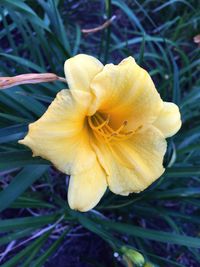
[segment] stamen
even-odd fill
[[[104,126],[103,128],[99,129],[101,133],[102,132],[105,136],[106,133],[107,136],[111,136],[110,135],[113,131],[113,129],[111,127],[110,128],[108,124],[110,119],[110,115],[108,115],[107,122]],[[100,123],[104,121],[102,117],[98,114],[97,113],[94,117],[95,121],[97,124]]]
[[[127,124],[129,122],[125,121],[124,121],[122,125],[115,131],[113,130],[114,131],[111,135],[111,136],[115,136],[119,134]]]
[[[110,115],[108,115],[107,119],[100,124],[101,125],[95,126],[93,123],[91,117],[88,118],[89,124],[92,129],[96,130],[100,129],[104,127],[104,125],[108,124],[110,119]],[[94,117],[95,119],[97,118],[95,117]],[[97,123],[98,125],[98,122]]]
[[[125,127],[126,127],[128,123],[129,122],[125,120],[120,127],[116,130],[109,126],[110,119],[110,115],[109,114],[105,120],[100,113],[97,113],[91,117],[88,117],[88,121],[89,125],[94,131],[95,136],[98,137],[99,140],[100,136],[103,137],[105,142],[116,141],[125,140],[131,137],[134,133],[134,131],[124,132],[122,132]]]
[[[135,132],[133,131],[131,131],[127,133],[125,132],[126,133],[115,135],[117,136],[112,135],[109,139],[109,141],[116,140],[114,141],[126,140],[130,138]]]

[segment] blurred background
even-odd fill
[[[200,2],[196,0],[156,0],[35,0],[0,0],[0,76],[11,76],[27,73],[39,73],[52,72],[64,78],[63,65],[66,59],[79,53],[83,53],[98,57],[104,64],[112,62],[116,64],[126,56],[133,56],[139,64],[149,72],[159,92],[164,100],[174,102],[180,107],[183,124],[182,128],[175,137],[168,139],[168,148],[165,160],[166,173],[143,193],[122,197],[107,192],[97,207],[88,213],[79,213],[70,210],[67,203],[67,188],[69,177],[57,171],[50,163],[38,157],[32,159],[32,152],[16,142],[26,134],[28,124],[39,118],[45,111],[59,90],[67,87],[59,82],[31,85],[23,85],[0,91],[0,209],[1,213],[0,230],[0,265],[4,267],[40,267],[83,267],[160,266],[169,267],[178,266],[196,267],[200,266],[200,112]]]

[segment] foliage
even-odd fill
[[[3,267],[20,266],[43,266],[71,231],[79,224],[98,235],[108,243],[114,251],[123,256],[124,264],[130,260],[122,248],[126,247],[139,252],[144,256],[146,262],[152,262],[157,266],[187,266],[179,258],[184,254],[199,266],[200,260],[199,254],[200,242],[198,235],[200,220],[200,125],[200,97],[199,88],[200,84],[199,49],[193,42],[193,37],[199,33],[197,27],[200,17],[197,1],[172,0],[166,1],[137,0],[133,1],[123,0],[85,1],[39,0],[35,1],[27,0],[0,0],[0,53],[1,59],[0,76],[11,76],[23,73],[36,72],[52,72],[63,77],[63,64],[66,59],[80,52],[94,55],[104,62],[116,62],[129,55],[134,56],[139,64],[148,70],[154,80],[163,99],[177,103],[181,110],[183,125],[182,129],[175,137],[168,140],[168,150],[165,160],[166,172],[160,179],[144,192],[126,197],[115,196],[108,191],[96,209],[84,214],[69,210],[66,199],[66,184],[68,177],[58,172],[46,161],[40,158],[32,158],[30,151],[16,142],[26,134],[28,124],[41,116],[58,91],[66,86],[62,83],[17,86],[0,92],[0,178],[1,182],[0,201],[0,209],[2,216],[0,223],[0,231],[1,257],[4,262]],[[99,32],[87,35],[81,34],[81,28],[94,28],[113,15],[117,17],[110,26]],[[171,253],[167,252],[167,244],[174,244]],[[118,260],[114,259],[116,266],[121,266]],[[153,244],[160,245],[157,250]],[[49,246],[44,245],[50,239]],[[46,251],[41,253],[41,247]],[[56,240],[51,238],[56,235]],[[94,266],[98,266],[97,261]]]

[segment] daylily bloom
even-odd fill
[[[59,92],[42,117],[35,122],[30,124],[28,134],[19,142],[31,148],[34,156],[40,156],[51,161],[60,171],[71,175],[68,190],[68,201],[71,208],[82,211],[87,211],[95,206],[99,201],[108,187],[112,192],[122,195],[127,195],[133,192],[138,193],[146,188],[164,173],[163,158],[166,151],[166,138],[175,134],[181,127],[179,108],[174,104],[169,102],[163,102],[159,95],[149,74],[142,68],[136,64],[135,60],[131,57],[126,58],[118,65],[108,64],[103,66],[101,62],[91,56],[80,54],[66,61],[64,68],[67,81],[70,89],[66,89]]]

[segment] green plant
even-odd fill
[[[200,185],[200,119],[199,66],[200,60],[198,47],[193,43],[193,37],[199,33],[197,27],[200,17],[197,1],[127,1],[123,0],[103,1],[85,1],[88,8],[98,7],[96,13],[88,14],[85,6],[84,11],[88,17],[87,26],[79,24],[75,14],[84,8],[80,0],[75,10],[73,1],[46,0],[30,1],[20,0],[16,1],[1,0],[0,5],[0,53],[1,59],[0,76],[11,76],[23,73],[36,72],[52,72],[63,77],[63,64],[66,59],[80,52],[98,56],[104,63],[112,61],[116,62],[129,55],[134,56],[139,63],[150,72],[163,99],[177,103],[181,110],[183,126],[180,132],[168,141],[168,151],[165,162],[166,171],[160,179],[144,192],[124,197],[113,195],[108,192],[96,209],[84,214],[70,210],[66,201],[66,176],[58,172],[46,161],[40,158],[33,158],[30,151],[16,142],[26,134],[28,124],[41,116],[58,91],[67,85],[58,82],[35,85],[24,85],[0,91],[0,176],[2,188],[0,192],[0,209],[2,216],[0,223],[0,243],[3,249],[1,255],[3,267],[14,266],[44,266],[44,264],[67,236],[68,232],[79,224],[103,238],[120,256],[125,252],[122,247],[126,246],[141,253],[147,262],[151,261],[160,266],[186,266],[176,259],[185,253],[194,259],[198,267],[200,243],[198,235],[200,218]],[[111,17],[114,13],[117,17],[109,27],[94,34],[82,35],[81,27],[94,27],[103,21],[102,16]],[[162,256],[167,244],[178,244],[177,250],[167,257]],[[152,241],[160,242],[160,257],[152,245]],[[6,211],[13,212],[13,218],[6,219]],[[194,231],[187,231],[191,223],[194,227]],[[52,235],[56,235],[58,239],[52,241]],[[41,254],[40,250],[45,247],[45,252]],[[49,240],[48,247],[43,246]],[[162,231],[160,224],[164,225]]]

